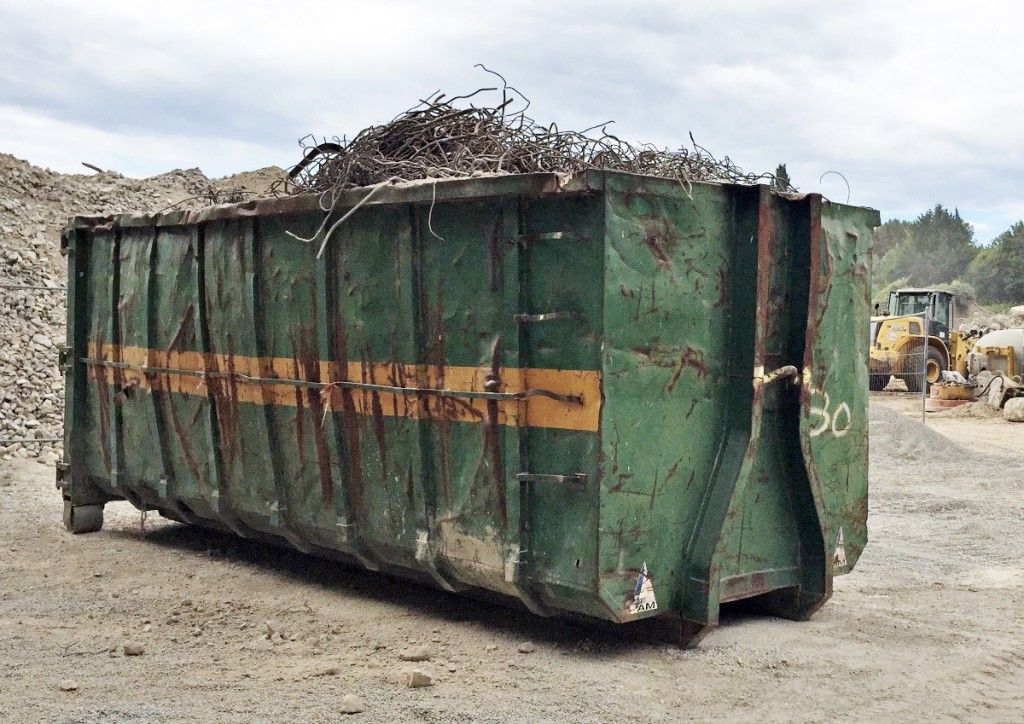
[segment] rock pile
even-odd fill
[[[174,204],[205,206],[216,192],[241,189],[255,195],[265,194],[273,182],[283,177],[281,169],[270,168],[211,181],[199,169],[177,170],[147,179],[129,178],[115,172],[66,175],[33,166],[10,155],[0,154],[0,286],[0,306],[0,458],[37,457],[45,463],[57,462],[61,454],[64,380],[58,366],[58,350],[64,344],[66,311],[64,291],[67,261],[59,253],[60,231],[69,217],[78,214],[102,214],[116,212],[155,212]],[[13,289],[10,285],[42,288]]]
[[[976,329],[984,332],[1024,327],[1024,315],[1019,315],[1001,314],[997,313],[989,316],[975,316],[960,326],[961,331],[967,331]]]

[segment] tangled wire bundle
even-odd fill
[[[285,194],[334,191],[376,185],[390,180],[445,179],[487,174],[519,174],[537,172],[576,172],[590,169],[623,171],[675,179],[687,186],[694,181],[724,181],[740,183],[770,182],[790,191],[788,180],[769,174],[752,174],[742,171],[728,157],[718,160],[690,138],[693,148],[660,149],[649,144],[633,145],[607,132],[609,122],[583,131],[562,131],[556,125],[542,126],[525,114],[530,100],[505,83],[501,88],[482,88],[470,94],[449,98],[439,91],[385,124],[364,129],[350,140],[303,138],[304,157],[289,173],[289,178],[277,191]],[[501,94],[492,106],[481,102],[490,93]]]

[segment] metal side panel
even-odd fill
[[[158,423],[154,405],[153,390],[146,375],[136,367],[151,363],[149,352],[150,344],[149,323],[155,228],[122,229],[119,244],[114,344],[112,358],[125,367],[113,367],[113,406],[117,436],[115,440],[116,480],[127,496],[138,504],[157,500],[164,471],[160,453]]]
[[[334,233],[324,258],[325,319],[320,335],[324,342],[322,358],[329,361],[323,380],[346,380],[394,387],[415,386],[416,334],[414,319],[414,252],[409,209],[404,204],[370,209],[351,218]],[[385,564],[398,567],[430,567],[429,562],[417,563],[420,534],[426,527],[423,465],[419,438],[418,399],[414,396],[367,390],[338,388],[325,396],[329,442],[334,447],[342,484],[335,496],[342,498],[346,536],[350,544]]]
[[[302,237],[314,231],[312,218],[278,217],[252,220],[254,275],[252,289],[255,345],[259,378],[321,382],[321,336],[318,321],[323,294],[319,287],[316,247],[286,234],[286,230]],[[300,549],[335,543],[337,519],[333,512],[335,477],[319,388],[293,383],[266,383],[257,386],[263,391],[261,411],[274,487],[274,509],[280,534]]]
[[[520,352],[519,367],[525,371],[524,388],[551,388],[558,375],[575,375],[590,381],[578,406],[533,397],[525,404],[526,423],[520,427],[521,443],[519,468],[508,472],[514,477],[518,473],[520,525],[509,524],[519,543],[520,574],[549,606],[590,612],[599,609],[598,542],[600,479],[600,440],[597,428],[601,404],[599,374],[603,336],[603,288],[598,282],[604,274],[604,199],[593,194],[557,198],[549,197],[522,202],[519,244],[519,284],[521,291],[517,318]],[[558,428],[559,414],[568,408],[582,412],[578,429]]]
[[[753,209],[738,206],[737,197],[753,193],[704,184],[689,191],[676,182],[610,174],[607,179],[607,243],[605,265],[602,438],[601,593],[610,617],[625,621],[684,608],[692,620],[705,621],[708,583],[717,534],[749,432],[750,358],[753,349],[751,296],[756,220]],[[641,596],[645,581],[652,583],[656,608]]]
[[[811,197],[810,217],[810,266],[811,280],[803,380],[801,433],[804,458],[818,505],[825,563],[830,576],[852,570],[867,541],[868,487],[868,386],[867,382],[868,336],[870,316],[870,267],[873,230],[880,222],[878,212],[825,202],[818,197]]]
[[[798,587],[802,582],[801,557],[803,522],[808,519],[813,530],[817,520],[800,454],[799,431],[799,368],[802,363],[808,287],[808,234],[806,204],[787,201],[763,185],[749,202],[757,204],[756,267],[752,385],[751,434],[727,514],[723,520],[715,557],[712,596],[718,603],[763,594],[776,589]],[[780,374],[779,369],[790,369],[793,374]]]
[[[206,381],[199,375],[178,375],[168,371],[183,367],[202,370],[201,313],[198,297],[200,252],[198,230],[194,227],[162,227],[152,229],[156,233],[151,266],[148,353],[149,364],[162,371],[148,375],[157,422],[159,451],[164,463],[164,480],[159,490],[160,498],[159,506],[187,520],[191,511],[207,516],[214,515],[209,506],[209,496],[216,489],[214,455]]]
[[[489,383],[496,392],[517,386],[518,342],[515,314],[518,308],[517,258],[518,208],[515,198],[439,203],[415,207],[416,279],[415,327],[418,332],[418,361],[427,386],[441,389],[485,391]],[[421,429],[425,479],[429,486],[427,548],[450,577],[462,583],[515,594],[504,573],[510,556],[509,520],[518,518],[518,486],[514,476],[519,464],[519,405],[488,400],[428,395],[421,400],[424,425]]]
[[[279,533],[283,527],[281,504],[286,504],[274,469],[264,406],[290,390],[247,382],[245,377],[269,377],[272,373],[260,358],[258,300],[255,294],[260,264],[253,219],[236,219],[209,223],[201,226],[204,286],[201,290],[203,310],[204,362],[213,422],[211,426],[216,451],[217,487],[211,494],[211,503],[219,518],[238,522],[236,532],[246,532],[240,525],[270,534]]]
[[[86,262],[77,283],[85,285],[84,295],[79,296],[85,308],[76,311],[77,318],[86,331],[86,347],[75,351],[87,359],[112,361],[114,304],[112,296],[117,231],[99,230],[93,233],[81,234],[77,246]],[[113,417],[111,385],[113,377],[109,367],[87,362],[84,367],[87,383],[79,418],[74,423],[81,428],[77,437],[79,446],[70,452],[76,459],[75,467],[81,470],[82,481],[110,490],[114,466],[112,440]]]

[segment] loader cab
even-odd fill
[[[954,325],[954,294],[948,291],[931,289],[901,289],[890,293],[888,305],[888,316],[920,315],[927,311],[929,335],[937,337],[948,343],[950,330]]]

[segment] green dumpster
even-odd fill
[[[69,530],[98,530],[104,502],[120,499],[180,521],[288,543],[299,549],[459,591],[496,593],[543,615],[566,614],[629,624],[649,619],[681,641],[693,641],[717,622],[721,603],[751,598],[767,613],[805,619],[830,596],[833,576],[852,570],[867,540],[867,349],[870,249],[878,212],[756,186],[700,184],[593,170],[573,175],[529,174],[401,184],[345,192],[328,221],[367,201],[332,233],[323,255],[307,241],[325,219],[317,196],[260,200],[193,211],[72,219],[61,241],[68,258],[65,455],[57,474]]]

